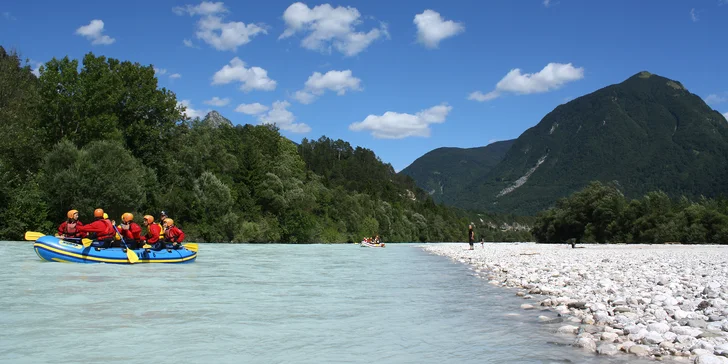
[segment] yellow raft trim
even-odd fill
[[[49,250],[62,255],[86,260],[90,260],[99,262],[114,263],[129,264],[127,259],[113,259],[101,258],[78,254],[55,248],[45,244],[36,242],[34,246],[36,253],[40,256],[37,250],[38,247]],[[175,263],[184,262],[196,258],[197,252],[188,257],[176,259],[157,259],[153,260],[147,259],[140,259],[139,262],[150,263]],[[56,257],[54,260],[58,260]]]

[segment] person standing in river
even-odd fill
[[[474,250],[474,242],[475,238],[473,229],[472,224],[468,226],[468,236],[469,246],[469,250]]]

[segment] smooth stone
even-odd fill
[[[576,334],[579,328],[576,326],[569,325],[566,325],[559,327],[557,330],[558,333],[569,334]]]
[[[609,343],[616,341],[619,336],[618,334],[611,332],[603,332],[601,335],[601,340],[607,342],[611,342]]]
[[[649,353],[649,347],[648,347],[644,345],[634,345],[629,348],[628,352],[632,354],[639,356],[637,357],[647,356]]]
[[[673,342],[676,340],[677,336],[678,335],[674,333],[669,331],[662,334],[662,335],[666,342]]]
[[[612,310],[616,313],[626,313],[631,312],[631,309],[627,307],[621,306],[620,307],[616,307]]]
[[[704,354],[697,356],[694,362],[694,363],[699,364],[724,364],[728,363],[728,358],[712,355],[714,354]]]
[[[678,335],[678,336],[682,335],[686,335],[690,336],[695,337],[701,334],[702,332],[701,330],[692,328],[691,327],[681,326],[671,327],[671,331]]]
[[[656,332],[660,334],[664,334],[670,330],[670,326],[664,323],[652,323],[648,325],[647,326],[647,330],[652,332]]]
[[[618,351],[617,347],[613,344],[605,343],[607,344],[602,344],[598,346],[596,350],[598,354],[610,356],[615,355],[619,352]]]
[[[643,337],[642,341],[649,344],[659,344],[663,341],[664,341],[663,337],[657,332],[649,332]]]
[[[570,308],[581,309],[585,309],[586,307],[586,303],[584,302],[579,301],[577,302],[573,302],[568,304],[567,307]]]
[[[581,348],[588,350],[593,352],[596,351],[596,344],[593,339],[585,337],[583,337],[578,339],[574,345]]]
[[[525,310],[529,310],[534,308],[534,306],[530,304],[522,304],[520,307]]]
[[[709,331],[703,331],[702,333],[697,336],[697,338],[710,338],[721,337],[725,336],[722,333]]]
[[[706,328],[707,326],[707,322],[703,320],[698,320],[694,319],[692,320],[688,320],[687,325],[688,326],[696,328]]]

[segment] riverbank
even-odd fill
[[[719,246],[651,245],[586,245],[573,249],[568,245],[539,245],[531,243],[497,243],[475,244],[475,250],[467,250],[468,244],[451,244],[424,245],[422,249],[468,265],[493,285],[516,288],[517,294],[530,302],[520,306],[526,310],[542,306],[554,310],[550,316],[539,316],[540,321],[564,320],[555,334],[574,336],[573,345],[600,355],[616,355],[622,352],[642,357],[664,358],[701,363],[728,363],[728,251],[728,247]]]

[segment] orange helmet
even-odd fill
[[[69,219],[73,219],[75,214],[79,213],[78,212],[78,210],[69,210],[67,213],[67,218]]]
[[[150,215],[145,215],[143,218],[145,219],[143,220],[150,224],[154,222],[154,217]]]
[[[123,213],[121,217],[122,222],[128,222],[132,220],[133,220],[134,216],[130,213]]]
[[[104,212],[104,210],[100,208],[98,208],[94,210],[94,217],[97,218],[103,218]]]
[[[174,226],[174,221],[170,218],[166,218],[165,220],[164,218],[164,223],[168,226]]]

